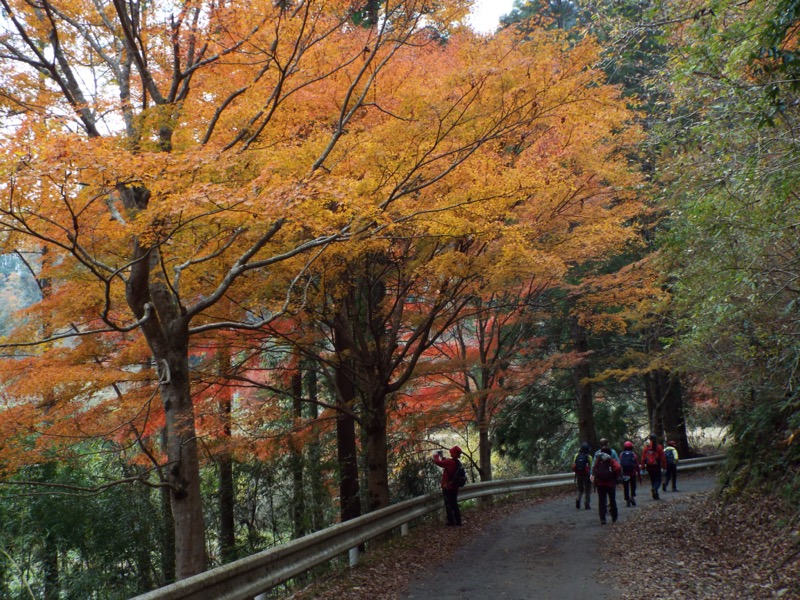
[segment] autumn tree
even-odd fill
[[[383,114],[374,91],[377,81],[399,52],[430,42],[419,23],[455,23],[465,14],[459,3],[388,2],[381,5],[382,18],[373,28],[352,28],[352,18],[363,6],[354,2],[244,3],[182,5],[168,2],[101,5],[47,1],[39,5],[3,0],[2,107],[13,126],[3,133],[2,233],[5,250],[47,250],[47,260],[38,265],[40,276],[54,282],[51,297],[23,312],[21,324],[5,345],[21,349],[17,360],[5,362],[6,394],[15,401],[2,414],[4,438],[30,445],[30,460],[56,440],[120,434],[164,471],[163,485],[169,486],[175,523],[177,578],[197,573],[205,567],[204,526],[198,476],[200,460],[189,365],[190,347],[215,330],[255,329],[275,317],[275,290],[266,285],[254,293],[247,276],[370,228],[372,221],[354,216],[374,212],[373,200],[352,195],[353,175],[337,168],[334,153],[357,121]],[[16,446],[7,444],[1,461],[11,470],[22,460]],[[165,458],[161,459],[153,435],[162,419],[166,432]],[[237,313],[217,313],[217,304],[227,296]],[[35,383],[23,376],[30,367],[42,374]],[[22,434],[32,429],[38,434],[32,439]],[[157,388],[159,405],[150,402]],[[397,198],[384,198],[384,208]],[[108,395],[113,385],[122,393]]]
[[[359,352],[347,343],[347,361],[358,360],[376,370],[375,376],[357,386],[361,392],[384,389],[379,396],[401,390],[395,381],[407,381],[420,357],[441,334],[429,335],[449,322],[455,323],[476,294],[488,294],[489,279],[495,277],[494,286],[510,273],[563,273],[569,264],[612,252],[631,235],[630,219],[640,208],[629,187],[636,181],[619,151],[617,132],[625,129],[630,115],[619,103],[616,90],[600,87],[601,73],[584,68],[594,59],[597,48],[589,40],[566,51],[559,36],[541,32],[524,40],[509,32],[483,43],[481,59],[471,70],[453,69],[458,75],[442,81],[451,89],[464,91],[454,96],[460,112],[440,107],[426,126],[453,134],[441,140],[435,154],[421,154],[425,162],[456,143],[455,149],[470,148],[468,160],[445,181],[417,195],[415,202],[431,215],[427,220],[393,228],[383,246],[369,245],[362,254],[343,263],[347,276],[329,279],[334,290],[342,278],[349,283],[336,306],[350,306],[349,336],[367,335]],[[470,48],[452,40],[435,60],[463,61]],[[377,407],[379,437],[385,437],[386,400],[367,404]],[[397,146],[410,137],[413,143],[421,136],[405,122],[395,137]],[[385,441],[379,443],[379,470],[385,471]],[[480,147],[466,146],[476,131],[482,135]],[[354,282],[358,299],[347,304],[345,293],[352,294]],[[393,165],[382,148],[378,159],[382,164]],[[426,100],[435,86],[429,82],[421,94]],[[496,64],[503,65],[502,77],[497,80]],[[333,307],[320,312],[335,314]]]
[[[536,302],[542,289],[530,282],[527,287],[510,289],[470,300],[468,312],[452,327],[450,333],[433,349],[439,356],[437,361],[436,393],[442,397],[453,397],[455,406],[448,420],[455,418],[456,428],[464,423],[473,424],[478,433],[479,472],[482,481],[492,480],[492,451],[496,416],[507,401],[519,395],[525,387],[548,371],[551,365],[537,353],[537,339],[530,321],[541,317]],[[436,402],[446,407],[448,403]]]
[[[607,279],[614,268],[621,274],[635,274],[631,283],[635,285],[643,281],[625,265],[636,265],[639,273],[648,271],[652,278],[644,283],[645,297],[661,297],[655,286],[664,281],[645,262],[654,256],[656,232],[665,215],[665,208],[656,206],[656,191],[642,187],[642,196],[649,198],[649,212],[640,219],[641,243],[610,259],[573,271],[573,288],[562,304],[572,347],[584,357],[575,366],[573,374],[580,439],[595,444],[598,439],[594,400],[599,390],[607,400],[612,386],[624,391],[612,399],[622,406],[632,394],[641,399],[639,412],[646,417],[648,429],[676,438],[684,453],[689,450],[685,432],[684,399],[679,373],[671,371],[662,359],[662,341],[671,338],[668,314],[653,315],[644,308],[636,314],[624,304],[613,307],[590,292],[591,301],[581,296],[587,288],[598,287],[608,291],[605,283],[594,284],[593,278]],[[674,12],[669,10],[670,2],[609,2],[605,0],[576,0],[569,2],[517,2],[514,9],[503,21],[505,25],[527,29],[538,23],[565,30],[570,39],[579,39],[588,32],[594,35],[603,47],[602,57],[598,65],[607,74],[609,82],[620,86],[626,99],[637,108],[637,121],[649,132],[667,104],[669,94],[664,87],[651,85],[666,61],[666,42],[663,33],[673,18],[691,18],[693,8],[676,4]],[[638,164],[646,180],[650,181],[657,166],[657,136],[643,138],[637,147],[629,149],[631,159]],[[625,370],[619,357],[636,356],[627,365],[630,369],[617,382],[611,379]],[[586,326],[587,322],[599,323],[604,319],[616,324],[614,328]],[[621,329],[614,313],[626,313],[630,319]],[[633,299],[635,295],[624,296],[611,289],[611,293],[624,303]],[[651,310],[665,311],[668,305],[658,300]],[[638,420],[631,423],[631,433],[646,425]],[[651,361],[641,360],[644,345]],[[633,288],[617,277],[618,283],[629,289]],[[631,387],[632,382],[638,382],[638,390]]]
[[[637,210],[619,147],[630,115],[594,68],[599,49],[589,39],[568,49],[552,34],[484,39],[457,30],[466,10],[463,2],[349,2],[174,4],[23,3],[1,0],[8,17],[2,21],[2,106],[13,125],[2,136],[0,227],[3,249],[39,252],[43,259],[32,267],[51,288],[45,299],[18,313],[19,325],[3,343],[16,357],[2,363],[6,407],[0,415],[0,466],[9,472],[27,461],[70,454],[73,439],[112,438],[143,467],[137,481],[169,489],[175,526],[176,576],[182,579],[206,567],[205,526],[200,491],[200,438],[212,435],[197,418],[197,375],[189,366],[196,349],[220,348],[218,366],[227,369],[229,331],[243,338],[303,309],[315,284],[329,274],[334,287],[322,290],[352,326],[361,305],[344,303],[347,272],[386,284],[391,294],[375,298],[374,324],[392,324],[390,331],[371,334],[371,344],[389,342],[383,355],[342,337],[338,362],[362,352],[358,374],[371,473],[369,505],[374,509],[387,503],[386,440],[387,398],[407,381],[425,345],[443,332],[466,301],[480,247],[503,237],[510,261],[517,246],[536,256],[536,241],[558,245],[558,261],[568,264],[612,247],[629,234],[625,227]],[[413,269],[399,258],[407,248]],[[387,256],[392,269],[377,274]]]

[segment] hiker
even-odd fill
[[[676,446],[677,445],[675,441],[670,440],[664,451],[666,465],[665,476],[662,486],[662,490],[665,491],[671,482],[671,490],[676,493],[677,467],[679,459],[679,455]]]
[[[619,462],[612,457],[610,448],[606,445],[601,447],[593,466],[592,473],[592,479],[596,487],[598,493],[599,513],[601,524],[606,524],[607,507],[613,522],[617,522],[618,512],[616,501],[616,487],[617,481],[621,476],[622,471]]]
[[[443,469],[441,480],[441,486],[443,494],[447,521],[446,526],[462,526],[461,515],[458,503],[458,493],[459,487],[453,480],[459,464],[458,458],[463,454],[462,450],[457,446],[453,446],[449,451],[451,458],[444,458],[442,449],[433,455],[433,460],[435,464]]]
[[[590,453],[590,447],[587,442],[583,442],[578,453],[574,457],[572,468],[575,474],[575,478],[577,489],[576,509],[580,509],[581,500],[585,495],[585,502],[584,504],[585,510],[590,510],[591,486],[591,475],[592,457]]]
[[[662,478],[662,469],[666,470],[666,460],[662,445],[657,443],[657,435],[651,434],[642,452],[641,463],[641,468],[647,471],[650,481],[652,498],[656,500],[660,499],[659,494]]]
[[[635,454],[633,442],[629,440],[624,442],[622,451],[619,460],[622,472],[624,495],[627,507],[636,506],[635,496],[636,498],[637,479],[641,485],[642,479],[638,456]]]
[[[599,445],[598,449],[595,453],[594,457],[596,462],[598,456],[602,450],[603,447],[607,447],[610,449],[610,453],[613,459],[619,461],[618,453],[612,448],[610,448],[610,444],[608,438],[601,438],[599,441]]]

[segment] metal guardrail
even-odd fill
[[[443,509],[440,493],[432,493],[398,503],[349,521],[344,522],[273,548],[227,564],[138,596],[131,600],[251,600],[282,583],[355,548],[364,543],[398,527],[405,530],[410,522],[433,511]],[[546,488],[570,486],[574,484],[574,474],[565,473],[467,484],[459,493],[459,500],[501,495]],[[681,460],[679,468],[683,471],[718,467],[723,461],[725,456],[719,456]]]

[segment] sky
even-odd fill
[[[510,12],[513,5],[513,0],[476,0],[470,21],[474,29],[482,33],[487,33],[494,32],[499,22],[499,17]]]

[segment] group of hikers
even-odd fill
[[[611,448],[608,440],[604,438],[600,440],[598,450],[592,456],[589,442],[583,442],[573,461],[572,468],[574,472],[577,489],[576,509],[580,509],[583,500],[584,510],[590,510],[592,488],[596,489],[598,496],[600,523],[606,524],[606,516],[609,512],[613,523],[618,520],[618,510],[616,500],[616,485],[622,483],[627,507],[636,506],[636,496],[637,482],[642,485],[642,472],[646,471],[650,482],[652,499],[660,500],[659,491],[666,491],[670,485],[673,492],[677,491],[677,466],[679,457],[675,442],[670,440],[665,448],[659,443],[655,434],[651,434],[645,443],[640,456],[635,453],[633,443],[629,440],[624,442],[621,454]]]
[[[616,500],[616,485],[622,483],[627,507],[636,506],[637,481],[642,485],[642,472],[647,471],[653,499],[660,500],[659,491],[666,491],[670,485],[673,492],[677,490],[677,466],[679,457],[675,441],[669,441],[666,448],[659,444],[655,434],[651,434],[645,443],[640,456],[635,453],[633,443],[629,440],[624,442],[622,452],[618,454],[604,437],[599,441],[599,449],[592,456],[589,442],[583,442],[573,461],[572,467],[577,487],[576,509],[580,509],[582,501],[586,510],[590,510],[592,488],[596,489],[598,496],[599,513],[601,524],[606,524],[606,516],[609,512],[613,523],[619,518]],[[443,494],[447,526],[461,526],[461,517],[458,501],[458,491],[466,482],[466,473],[459,459],[463,453],[460,447],[454,446],[449,449],[450,458],[445,458],[441,449],[432,456],[435,464],[442,469],[441,486]]]

